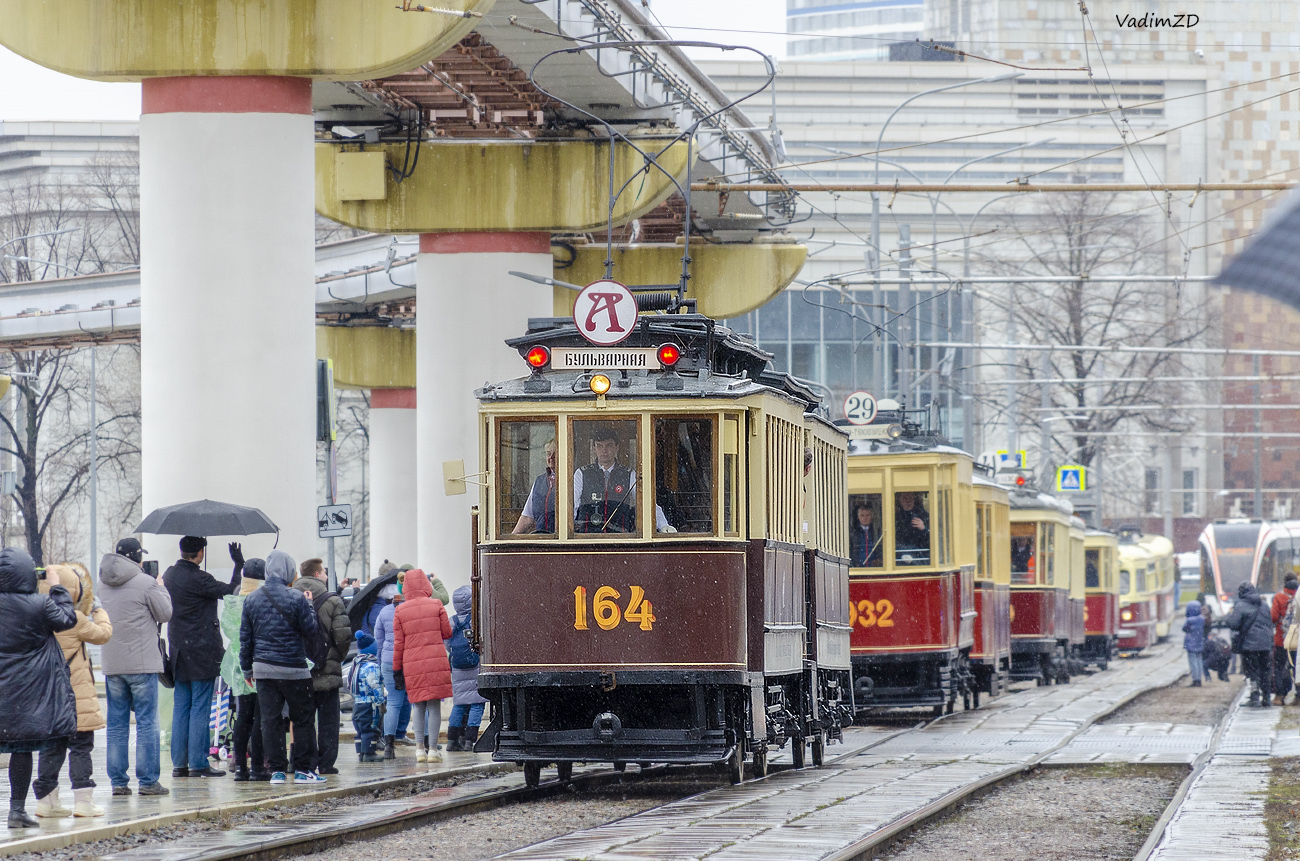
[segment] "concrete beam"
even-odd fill
[[[227,75],[278,75],[340,80],[375,78],[409,70],[443,53],[474,28],[476,19],[437,14],[403,13],[391,3],[359,3],[355,0],[187,0],[183,2],[142,2],[138,0],[60,0],[56,3],[27,0],[0,0],[0,44],[35,62],[65,74],[103,81],[126,81],[152,77]],[[440,0],[440,7],[486,13],[496,0]]]
[[[316,211],[336,221],[375,233],[421,233],[477,231],[564,232],[593,230],[608,223],[610,156],[608,142],[585,140],[548,142],[519,141],[435,142],[420,144],[419,162],[413,174],[398,184],[382,160],[366,157],[383,153],[388,165],[403,165],[406,151],[405,144],[381,144],[357,152],[356,145],[316,144]],[[670,196],[677,188],[661,170],[646,166],[645,158],[629,145],[617,143],[614,161],[615,190],[627,183],[613,210],[615,224],[623,224],[646,213]],[[686,171],[687,143],[667,138],[648,137],[637,140],[638,146],[658,156],[659,163],[679,181]]]
[[[416,330],[374,326],[362,327],[316,326],[317,359],[333,359],[335,387],[343,389],[416,389]]]
[[[720,319],[738,316],[761,306],[790,284],[800,270],[807,255],[807,246],[790,243],[749,244],[711,244],[701,241],[691,243],[688,296],[698,301],[698,312]],[[680,279],[682,246],[677,244],[641,244],[615,247],[613,278],[628,285],[676,284]],[[555,278],[582,286],[604,277],[605,245],[593,243],[575,246],[576,256],[571,265],[555,269]],[[556,316],[570,316],[576,293],[565,288],[554,288],[554,312]]]

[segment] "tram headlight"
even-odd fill
[[[1128,622],[1132,621],[1133,617],[1131,610],[1126,609],[1121,611],[1120,615],[1121,621]]]
[[[891,439],[897,439],[901,437],[903,432],[903,427],[899,424],[891,424],[886,428],[886,432]]]
[[[603,374],[594,374],[589,383],[590,390],[595,394],[600,395],[604,395],[609,391],[611,384],[609,377]]]

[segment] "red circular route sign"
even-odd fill
[[[635,328],[638,312],[636,300],[632,292],[618,281],[600,280],[586,286],[579,294],[575,302],[573,317],[580,335],[590,343],[600,346],[613,346],[625,340]]]

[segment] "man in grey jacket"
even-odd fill
[[[114,636],[100,648],[107,696],[107,767],[114,795],[131,795],[128,779],[130,722],[132,710],[136,716],[136,775],[140,795],[169,795],[169,790],[159,783],[160,767],[160,741],[157,708],[159,674],[164,669],[159,644],[160,626],[172,617],[172,605],[170,595],[160,579],[149,575],[141,566],[144,550],[136,538],[125,538],[118,542],[115,553],[104,555],[99,571],[99,598],[114,625]]]

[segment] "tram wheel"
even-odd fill
[[[755,778],[762,778],[768,776],[769,768],[768,752],[766,746],[753,750],[752,759],[752,763],[753,773]]]
[[[535,788],[539,786],[542,766],[539,762],[530,761],[524,763],[524,773],[525,783],[528,788]]]
[[[980,706],[980,692],[977,688],[971,691],[971,708],[978,709]]]
[[[819,731],[814,737],[812,743],[812,762],[814,767],[820,768],[823,764],[824,760],[825,740],[826,736],[824,731]]]
[[[933,707],[932,710],[932,718],[938,718],[943,715],[944,705],[940,704]]]
[[[572,778],[574,762],[568,761],[557,763],[557,767],[558,777],[561,782],[568,782]]]
[[[792,746],[791,751],[793,767],[797,769],[801,769],[805,767],[806,762],[805,757],[805,740],[803,736],[791,738],[790,742]]]
[[[620,773],[625,772],[627,766],[627,762],[615,762],[611,764],[615,771]]]
[[[743,742],[738,742],[735,747],[727,763],[728,767],[728,776],[731,783],[736,784],[743,782],[745,778],[744,774],[745,758],[743,747]]]

